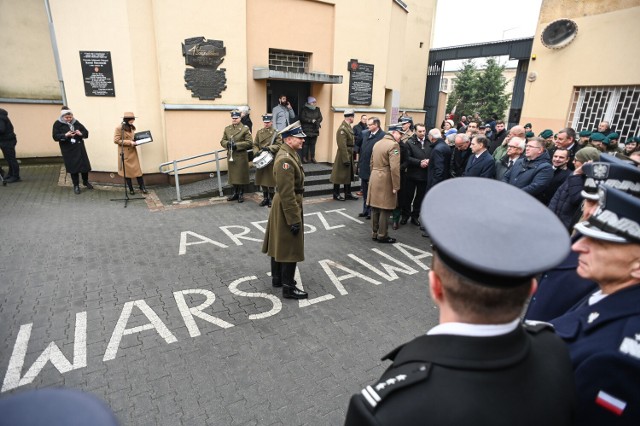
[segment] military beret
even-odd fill
[[[549,129],[545,129],[538,135],[544,139],[547,139],[553,136],[553,131]]]
[[[629,243],[640,244],[640,199],[637,198],[618,189],[604,185],[599,188],[599,205],[597,210],[587,221],[579,223],[574,228],[585,236],[595,239],[618,243]]]
[[[530,123],[526,123],[524,126],[524,128],[532,128],[532,124]]]
[[[619,134],[615,132],[612,132],[608,134],[607,137],[609,140],[618,140],[620,136],[619,135]]]
[[[402,123],[393,123],[395,124],[390,124],[388,127],[388,131],[390,132],[395,130],[401,133],[405,133],[403,129],[403,127]]]
[[[587,137],[591,136],[592,132],[588,130],[583,130],[579,132],[579,137]]]
[[[636,136],[631,139],[635,142],[640,144],[640,136]]]
[[[307,136],[305,135],[303,131],[301,126],[300,121],[296,121],[288,126],[281,130],[280,133],[283,139],[287,137],[293,136],[294,137],[303,138]]]
[[[607,137],[603,134],[598,132],[593,132],[590,137],[591,142],[592,141],[603,142],[606,138]]]
[[[262,115],[262,121],[266,123],[267,122],[272,122],[273,118],[272,114],[271,113],[267,113],[267,114]]]
[[[535,137],[535,136],[534,132],[530,131],[529,131],[525,133],[525,137],[527,138],[531,138]]]
[[[355,115],[355,111],[352,109],[346,109],[343,114],[345,117],[348,116],[353,116]]]
[[[240,118],[241,116],[241,112],[238,110],[234,110],[230,112],[232,118]]]
[[[439,259],[453,271],[481,285],[493,287],[512,287],[525,283],[537,274],[557,266],[569,253],[569,234],[554,213],[533,197],[514,186],[499,181],[483,178],[469,177],[464,179],[448,179],[431,188],[422,203],[421,220],[433,243]],[[469,214],[470,211],[481,211],[493,217],[498,214],[501,219],[497,221],[487,221],[485,214]],[[523,226],[523,223],[534,224],[537,226]]]
[[[598,200],[598,190],[601,185],[605,185],[617,188],[636,196],[640,196],[640,169],[626,162],[611,155],[602,154],[599,162],[586,163],[581,167],[586,178],[583,185],[583,190],[581,194],[585,199]]]
[[[407,116],[404,116],[400,118],[399,122],[404,124],[405,123],[409,123],[413,122],[412,118]]]

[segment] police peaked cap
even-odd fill
[[[303,138],[307,136],[303,131],[299,120],[282,129],[280,133],[283,139],[287,137],[293,136],[294,137]]]
[[[640,169],[622,160],[612,156],[603,154],[598,162],[586,163],[581,167],[586,177],[581,195],[587,199],[594,200],[598,200],[598,190],[601,185],[605,185],[613,187],[638,197],[640,197]]]
[[[569,234],[554,213],[536,199],[518,188],[503,182],[484,178],[469,177],[462,179],[450,179],[442,182],[430,189],[422,203],[421,220],[435,247],[439,258],[453,271],[483,286],[508,288],[526,283],[537,274],[555,267],[568,255],[570,247]],[[495,221],[486,221],[487,216],[502,218]],[[470,210],[484,213],[469,215]]]

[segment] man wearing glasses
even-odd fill
[[[505,174],[501,181],[514,185],[538,199],[540,199],[542,195],[549,185],[553,177],[553,169],[551,164],[549,155],[545,148],[545,143],[543,139],[539,137],[533,137],[527,143],[525,149],[525,157],[517,160],[512,167]]]
[[[496,161],[496,180],[503,180],[504,175],[510,170],[518,159],[522,157],[525,149],[525,139],[517,137],[512,137],[507,145],[507,154],[499,160]]]

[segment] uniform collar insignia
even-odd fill
[[[597,312],[594,312],[590,313],[587,320],[589,324],[593,323],[599,316],[600,314]]]

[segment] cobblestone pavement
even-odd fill
[[[0,269],[0,367],[3,396],[29,389],[64,386],[91,392],[107,402],[124,425],[327,425],[342,424],[350,395],[378,378],[387,364],[379,359],[396,346],[423,333],[437,322],[437,310],[428,296],[427,271],[430,260],[428,241],[413,224],[389,233],[402,244],[382,245],[371,241],[370,222],[357,217],[362,201],[305,200],[306,261],[299,264],[301,286],[311,294],[308,301],[285,300],[270,284],[268,258],[259,251],[269,210],[258,206],[258,196],[242,204],[214,200],[168,209],[151,193],[146,200],[131,201],[128,207],[109,200],[123,195],[115,188],[98,188],[75,196],[60,172],[60,165],[22,166],[23,182],[0,187],[1,234]]]

